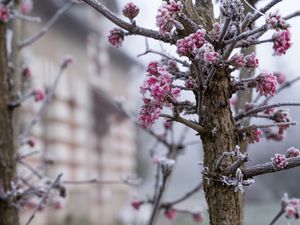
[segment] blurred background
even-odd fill
[[[67,186],[67,197],[62,210],[50,209],[38,214],[32,225],[83,225],[144,224],[148,217],[151,209],[146,205],[141,207],[139,211],[133,209],[130,204],[133,199],[145,199],[153,193],[155,168],[151,161],[149,151],[156,141],[145,132],[137,128],[114,104],[115,99],[121,101],[126,108],[138,115],[141,99],[139,88],[144,79],[146,65],[149,61],[161,58],[150,54],[140,57],[136,57],[145,51],[145,38],[133,36],[126,38],[122,49],[111,48],[107,41],[108,32],[115,26],[91,9],[79,4],[68,11],[42,39],[22,51],[22,59],[33,71],[34,79],[31,83],[25,84],[25,88],[29,86],[47,88],[53,81],[61,61],[66,54],[74,56],[75,62],[64,74],[55,94],[54,99],[43,118],[32,134],[39,142],[35,148],[42,153],[30,159],[30,163],[50,177],[54,177],[62,171],[64,180],[84,180],[96,177],[109,180],[116,180],[128,175],[137,173],[144,181],[136,187],[121,184],[73,185]],[[300,168],[257,177],[253,186],[246,190],[245,225],[259,224],[267,225],[279,210],[281,197],[285,191],[292,197],[300,197]],[[191,131],[187,133],[185,142],[194,143],[188,146],[179,159],[165,200],[171,200],[187,192],[201,181],[201,166],[202,152],[200,138]],[[300,38],[300,18],[290,20],[293,45],[286,55],[274,57],[271,43],[258,46],[257,55],[260,60],[260,67],[257,72],[267,70],[273,72],[283,72],[289,81],[300,75],[299,66]],[[289,146],[300,147],[299,140],[300,126],[294,126],[288,130],[285,139],[281,142],[263,140],[257,144],[249,146],[250,165],[267,161],[276,153],[285,152]],[[45,1],[35,0],[33,15],[41,16],[42,24],[24,22],[21,33],[24,38],[36,33],[64,3],[62,0],[51,0]],[[135,4],[140,7],[140,13],[136,20],[139,25],[154,29],[156,10],[161,4],[160,0],[147,1],[135,0]],[[178,206],[181,208],[202,209],[205,216],[204,225],[208,222],[203,192],[199,193]],[[272,102],[299,102],[299,82],[272,99]],[[285,0],[273,9],[279,9],[283,16],[300,9],[298,0]],[[22,120],[25,124],[41,106],[29,102],[23,109]],[[122,7],[129,1],[119,0],[100,0],[115,13],[120,14]],[[149,40],[149,44],[152,49],[175,52],[174,48]],[[175,224],[194,224],[193,219],[178,215]],[[290,114],[294,121],[300,121],[300,109],[290,107]],[[175,126],[175,136],[179,137],[185,130],[180,126]],[[165,150],[157,145],[153,150],[160,154]],[[163,215],[159,224],[171,224]],[[21,219],[27,219],[31,211],[24,211]],[[268,3],[268,0],[262,0],[257,4],[257,8]],[[19,169],[24,175],[28,172],[21,165]],[[160,121],[154,129],[163,130]],[[277,224],[286,224],[284,217]],[[25,147],[22,151],[31,151]],[[262,17],[258,24],[264,22]],[[297,220],[294,224],[300,224]]]

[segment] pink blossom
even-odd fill
[[[29,137],[31,138],[28,138],[27,143],[31,148],[35,147],[36,143],[36,141],[33,137]]]
[[[273,43],[274,55],[280,55],[285,54],[287,50],[291,47],[292,43],[291,42],[291,34],[289,30],[282,30],[284,31],[279,31],[273,35]]]
[[[166,217],[166,218],[170,220],[174,220],[176,217],[176,210],[172,208],[170,208],[166,210],[164,214]]]
[[[286,110],[280,109],[278,110],[274,113],[272,118],[274,121],[279,123],[280,122],[290,122],[291,120],[291,118],[288,111]],[[289,125],[282,125],[280,126],[279,127],[279,133],[283,134],[285,130],[289,128]]]
[[[289,26],[284,19],[283,19],[278,10],[276,10],[276,11],[268,13],[266,16],[266,23],[268,28],[270,29],[274,29],[278,30],[283,29],[287,29]]]
[[[131,203],[131,205],[135,210],[139,210],[141,205],[142,205],[142,202],[139,200],[133,200]]]
[[[111,30],[109,36],[108,35],[108,40],[113,46],[118,48],[122,46],[124,39],[124,33],[121,29],[117,28],[115,28]]]
[[[267,96],[269,95],[274,96],[276,92],[277,86],[278,85],[276,76],[273,75],[275,74],[269,73],[261,73],[257,78],[257,85],[256,89],[258,93],[259,92],[260,95]]]
[[[167,129],[171,129],[173,124],[172,120],[166,120],[164,123],[164,128]]]
[[[255,104],[251,102],[250,103],[246,103],[244,106],[245,111],[249,111],[253,109],[255,106]]]
[[[289,219],[297,219],[299,218],[299,214],[298,210],[300,206],[300,200],[295,198],[293,198],[289,199],[287,194],[285,193],[281,203],[283,209],[286,217]]]
[[[28,66],[24,66],[22,69],[22,76],[27,79],[31,79],[32,77],[32,73],[29,67]]]
[[[139,14],[139,9],[134,3],[130,2],[131,3],[127,3],[124,7],[122,11],[123,15],[128,18],[132,20],[133,19]]]
[[[43,101],[45,97],[45,92],[43,90],[37,89],[33,91],[34,97],[36,102]]]
[[[286,157],[287,158],[296,157],[300,156],[300,152],[299,149],[298,149],[294,147],[290,147],[287,151],[285,155]]]
[[[259,142],[260,140],[260,138],[262,133],[259,129],[255,128],[254,128],[252,129],[251,129],[249,138],[249,142],[252,143]]]
[[[4,22],[8,22],[9,18],[10,20],[10,15],[9,8],[5,5],[0,3],[0,21]]]
[[[152,61],[148,64],[147,71],[148,73],[152,75],[158,75],[158,62],[156,61]]]
[[[282,169],[286,167],[287,163],[285,155],[281,154],[275,154],[274,157],[271,158],[271,159],[273,162],[273,166],[278,169]]]
[[[283,73],[274,73],[275,77],[276,76],[278,84],[283,85],[281,84],[285,83],[286,79],[286,75]]]
[[[172,30],[173,29],[176,22],[175,23],[175,19],[176,15],[182,11],[183,7],[182,3],[179,1],[170,0],[169,3],[163,2],[158,11],[156,18],[156,24],[159,28],[159,32],[162,34],[169,34]]]
[[[192,216],[193,220],[197,223],[202,223],[204,219],[202,213],[200,212],[198,213],[193,213]]]
[[[236,68],[240,68],[245,66],[246,62],[243,56],[243,54],[236,54],[232,56],[229,60],[230,64]]]
[[[171,94],[174,99],[178,99],[180,96],[181,92],[180,88],[176,87],[174,88],[172,88],[171,93]]]
[[[64,204],[63,203],[63,199],[59,197],[57,197],[52,200],[53,204],[53,208],[57,210],[62,209]]]
[[[195,80],[190,76],[189,75],[188,79],[185,80],[185,84],[186,88],[190,89],[194,90],[193,89],[197,88],[197,84]]]
[[[33,7],[33,3],[32,0],[22,0],[20,4],[20,12],[23,14],[28,14],[32,11]]]
[[[163,106],[157,103],[153,100],[149,99],[144,99],[144,104],[141,109],[139,118],[138,120],[142,128],[150,128],[159,117]]]
[[[244,57],[246,58],[244,58],[246,62],[245,66],[250,68],[254,68],[258,67],[259,63],[259,61],[257,57],[256,56],[255,52],[252,53],[248,55]]]
[[[222,25],[218,22],[217,22],[213,24],[213,28],[209,33],[209,35],[212,39],[217,40],[218,40],[218,39],[220,36],[222,29]]]
[[[206,42],[204,38],[206,33],[205,30],[200,29],[195,33],[193,33],[188,36],[178,40],[176,44],[177,48],[177,53],[181,56],[189,56],[193,53],[195,53],[195,51],[203,46]]]
[[[213,46],[207,43],[203,47],[204,52],[203,53],[203,60],[205,63],[209,63],[210,64],[216,62],[219,56],[219,53],[214,51]]]
[[[230,100],[231,107],[232,105],[233,107],[237,105],[238,99],[236,96],[233,96]]]
[[[282,133],[277,133],[273,132],[271,128],[264,128],[262,131],[264,132],[264,136],[265,136],[267,140],[282,141],[284,138],[284,134]]]

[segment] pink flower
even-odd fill
[[[240,68],[245,66],[246,62],[243,56],[243,54],[236,54],[232,56],[229,60],[230,64],[236,68]]]
[[[290,122],[291,120],[291,118],[288,111],[286,110],[280,109],[278,110],[274,113],[272,118],[274,121],[279,123],[280,122]],[[289,125],[283,125],[279,126],[279,132],[280,134],[284,133],[285,130],[289,128]]]
[[[193,53],[195,53],[195,51],[203,46],[206,42],[204,38],[206,33],[205,30],[200,29],[195,33],[193,33],[188,36],[178,40],[176,44],[177,48],[177,53],[181,56],[189,56]]]
[[[20,4],[20,12],[23,14],[28,14],[32,11],[33,7],[33,3],[32,0],[22,0]]]
[[[292,43],[291,42],[291,34],[289,30],[283,30],[278,32],[273,35],[273,43],[274,55],[280,55],[285,54],[287,50],[291,47]]]
[[[33,91],[34,97],[36,102],[43,101],[45,97],[45,94],[43,90],[37,89]]]
[[[271,158],[272,162],[273,162],[273,166],[278,169],[282,169],[286,167],[287,163],[285,155],[281,154],[275,154],[274,157]]]
[[[31,138],[28,138],[27,143],[31,148],[35,147],[36,143],[36,141],[33,137],[29,137]]]
[[[204,219],[201,212],[197,213],[193,213],[192,216],[193,220],[198,223],[202,223]]]
[[[266,16],[266,23],[268,28],[270,29],[274,29],[278,30],[283,29],[287,29],[289,26],[284,19],[283,19],[278,10],[276,10],[276,11],[268,13]]]
[[[189,75],[188,79],[185,80],[185,84],[186,88],[190,89],[194,90],[193,89],[197,88],[197,84],[195,80],[190,76]]]
[[[162,105],[158,104],[153,100],[148,99],[144,99],[144,104],[141,109],[139,118],[138,120],[142,128],[150,128],[159,117],[162,109]]]
[[[276,76],[278,84],[283,85],[281,84],[285,83],[286,79],[286,75],[282,73],[274,73],[275,77]]]
[[[152,61],[148,64],[147,71],[148,73],[152,75],[158,75],[158,62],[156,61]]]
[[[299,214],[298,210],[300,206],[300,200],[295,198],[293,198],[289,199],[287,194],[285,193],[283,198],[282,199],[281,204],[284,211],[285,212],[285,216],[289,219],[297,219],[299,218]]]
[[[142,204],[143,203],[139,200],[134,200],[131,202],[131,206],[136,210],[140,210],[139,209]]]
[[[222,29],[222,25],[218,22],[217,22],[213,24],[213,28],[209,33],[209,35],[212,39],[217,40],[218,40],[218,39],[220,36]]]
[[[163,3],[158,10],[158,12],[156,18],[156,24],[159,28],[159,32],[162,34],[169,34],[172,30],[173,29],[176,22],[175,23],[175,19],[176,15],[182,11],[183,7],[182,3],[179,1],[170,0],[169,3],[167,3],[163,1]]]
[[[231,107],[232,105],[233,107],[237,105],[238,99],[236,96],[233,96],[230,100]]]
[[[255,104],[251,102],[252,103],[246,103],[244,106],[245,111],[249,111],[253,109],[255,106]]]
[[[22,68],[22,76],[27,79],[28,79],[32,78],[32,74],[30,68],[27,66],[26,66]]]
[[[203,55],[203,60],[205,63],[209,63],[210,64],[216,62],[219,56],[219,53],[214,51],[213,46],[209,44],[205,44],[202,49],[204,50]]]
[[[4,22],[8,22],[9,18],[10,18],[10,14],[9,9],[6,5],[0,3],[0,21]]]
[[[167,129],[171,129],[173,124],[172,120],[166,120],[164,123],[164,128]]]
[[[117,28],[115,28],[111,30],[109,36],[108,35],[108,40],[113,46],[118,48],[122,46],[124,39],[124,33],[121,29]]]
[[[130,2],[131,3],[127,3],[124,7],[122,11],[123,15],[131,20],[135,18],[139,13],[139,9],[134,3]]]
[[[246,61],[245,66],[250,68],[254,68],[258,67],[259,63],[259,61],[257,57],[256,56],[255,52],[254,52],[250,54],[246,56],[245,56],[244,60]]]
[[[259,142],[260,140],[261,135],[262,133],[259,129],[255,128],[254,128],[252,129],[251,129],[249,137],[249,142],[252,143]]]
[[[170,220],[174,220],[176,217],[176,210],[172,208],[170,208],[166,210],[164,214],[166,217],[166,218]]]
[[[273,75],[275,74],[269,73],[261,73],[257,78],[257,85],[256,89],[259,93],[261,95],[267,96],[269,95],[274,96],[276,92],[277,86],[278,85],[276,76]]]
[[[300,156],[300,152],[299,149],[298,149],[294,147],[290,147],[287,151],[285,155],[286,157],[287,158],[296,157]]]

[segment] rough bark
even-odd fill
[[[6,25],[1,23],[0,26],[0,131],[1,129],[0,136],[0,187],[4,192],[8,191],[11,187],[11,182],[15,175],[15,160],[14,158],[15,152],[12,123],[12,111],[8,108],[9,94],[7,67],[6,41],[5,39]],[[0,225],[19,225],[17,209],[4,199],[0,199]]]
[[[203,107],[205,110],[203,112],[203,124],[206,130],[205,134],[201,136],[204,150],[204,165],[210,171],[214,170],[214,167],[217,160],[222,154],[223,152],[233,150],[237,142],[235,134],[235,127],[230,106],[229,100],[231,96],[229,75],[225,68],[216,72],[213,79],[210,83],[208,87],[204,98]],[[204,190],[208,206],[210,218],[210,225],[242,225],[242,214],[241,195],[233,190],[233,188],[222,184],[218,181],[209,180],[205,178],[204,181]]]

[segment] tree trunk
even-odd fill
[[[206,91],[203,104],[203,115],[202,120],[206,131],[204,135],[201,136],[204,150],[204,166],[208,168],[209,172],[213,170],[216,162],[223,152],[233,150],[237,144],[237,140],[235,134],[235,126],[230,107],[229,100],[231,96],[229,72],[224,69],[220,70],[216,72]],[[209,180],[204,177],[204,190],[209,211],[210,219],[210,225],[242,225],[242,209],[241,196],[239,193],[235,192],[233,187],[229,187],[223,184],[219,181]]]
[[[7,65],[6,39],[5,37],[6,29],[6,25],[0,22],[0,131],[1,129],[0,136],[0,188],[5,192],[9,191],[11,187],[11,183],[15,175],[16,162],[15,161],[15,150],[13,133],[12,124],[12,111],[8,108],[9,96],[8,74]],[[0,199],[0,225],[18,225],[18,213],[16,208],[7,201],[3,199]]]

